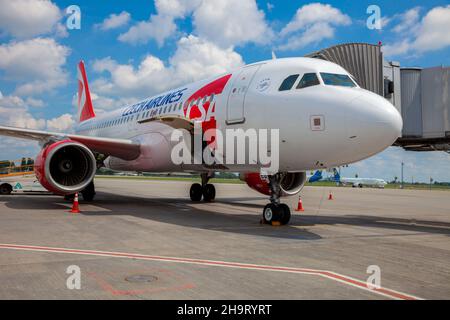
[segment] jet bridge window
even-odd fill
[[[320,73],[321,76],[325,85],[341,86],[348,87],[356,87],[356,85],[348,75],[342,74],[324,73]]]
[[[298,84],[296,88],[296,89],[300,89],[312,86],[319,85],[320,83],[320,82],[316,74],[314,73],[305,73],[302,78]]]
[[[298,78],[299,76],[299,74],[294,74],[296,75],[291,75],[284,80],[279,88],[279,91],[284,91],[289,90],[291,89]]]

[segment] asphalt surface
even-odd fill
[[[368,189],[305,187],[301,193],[305,212],[293,212],[291,223],[286,226],[260,225],[262,207],[268,202],[265,197],[240,184],[216,184],[217,198],[214,203],[191,203],[188,197],[190,183],[174,181],[146,181],[122,179],[96,179],[97,197],[93,203],[80,202],[81,214],[68,213],[71,204],[57,196],[41,194],[16,194],[0,197],[0,299],[382,299],[403,298],[450,299],[450,191]],[[368,270],[380,269],[381,288],[373,290],[367,289]],[[75,273],[66,273],[69,267],[80,270],[80,289],[73,288]],[[298,197],[283,200],[293,208],[297,206]],[[335,200],[328,200],[329,190]]]

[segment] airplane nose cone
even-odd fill
[[[397,109],[391,103],[381,96],[367,92],[352,101],[350,106],[350,110],[347,114],[347,131],[349,135],[349,139],[354,141],[353,147],[357,147],[359,151],[366,153],[366,157],[377,153],[392,145],[401,134],[403,124],[401,116]]]

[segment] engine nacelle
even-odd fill
[[[49,191],[57,194],[66,195],[72,194],[84,190],[94,178],[96,171],[96,160],[92,152],[85,146],[77,142],[70,140],[64,140],[50,144],[43,148],[36,158],[34,168],[36,176],[42,186]]]
[[[306,182],[306,172],[295,172],[289,173],[283,173],[282,176],[280,185],[281,191],[281,196],[291,196],[296,194],[300,192]],[[259,173],[246,173],[240,175],[240,179],[246,182],[249,187],[263,194],[267,195],[271,194],[269,182],[264,179],[262,179]]]

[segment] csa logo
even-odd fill
[[[261,80],[260,81],[257,86],[257,90],[261,92],[265,91],[266,90],[270,87],[271,83],[271,79],[269,78],[265,78]]]
[[[232,75],[228,74],[211,82],[200,89],[193,94],[186,101],[183,109],[185,117],[191,120],[202,121],[202,127],[203,133],[209,129],[216,129],[215,106],[215,97],[220,94],[221,94],[228,81]]]

